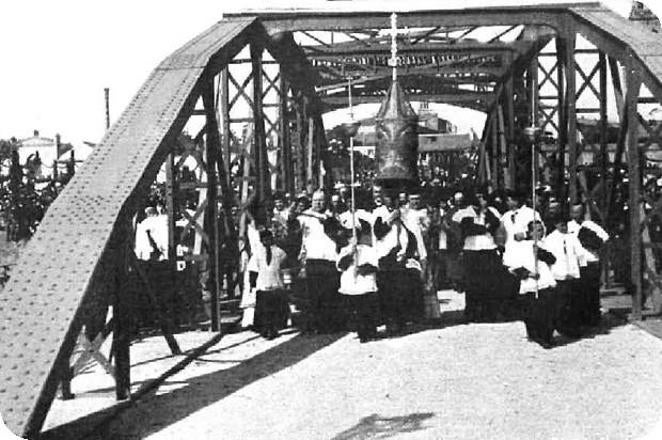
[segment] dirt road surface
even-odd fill
[[[407,335],[360,344],[354,334],[307,336],[292,330],[273,341],[265,341],[249,331],[226,336],[220,343],[166,383],[156,394],[144,399],[94,435],[99,438],[160,440],[165,439],[303,439],[357,440],[363,439],[618,439],[655,438],[653,432],[662,420],[662,341],[636,327],[608,319],[598,333],[577,341],[564,341],[558,346],[547,350],[527,340],[522,322],[463,324],[457,319],[463,296],[445,291],[441,297],[445,314],[440,325],[411,327]],[[74,379],[73,387],[78,397],[72,401],[56,401],[47,422],[49,428],[81,416],[80,411],[112,401],[112,381],[96,369]],[[175,363],[173,358],[147,362],[132,369],[134,385]],[[147,345],[164,346],[163,340],[145,340],[133,346],[134,362],[156,356]],[[80,434],[91,422],[83,418],[66,426]],[[45,439],[64,436],[57,428],[46,435]],[[205,335],[189,336],[191,346]]]

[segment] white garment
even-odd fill
[[[580,224],[574,220],[570,220],[568,223],[568,232],[578,237],[579,230],[583,227],[585,227],[592,231],[604,242],[608,241],[609,237],[608,233],[600,226],[596,223],[590,220],[585,220]],[[580,266],[584,267],[589,263],[594,263],[599,261],[599,254],[583,247],[580,242],[580,244],[582,251],[580,258]]]
[[[247,223],[246,228],[246,235],[250,249],[251,253],[254,253],[265,249],[260,240],[260,235],[257,229],[256,224],[254,220],[250,221],[252,222]]]
[[[526,235],[528,231],[528,225],[533,219],[535,215],[535,220],[541,220],[540,214],[529,207],[522,205],[519,209],[507,211],[501,218],[501,222],[506,232],[506,240],[504,246],[503,262],[504,266],[511,267],[515,262],[519,253],[525,251],[526,246],[521,245],[522,241],[515,240],[515,234],[522,234]]]
[[[267,262],[266,248],[254,253],[252,257],[254,267],[258,274],[256,282],[256,291],[268,291],[272,290],[283,289],[284,285],[281,271],[281,267],[287,256],[283,250],[273,244],[271,247],[271,260]]]
[[[149,239],[148,232],[151,236],[156,247],[160,252],[158,260],[166,260],[168,256],[168,219],[166,215],[159,215],[147,217],[136,226],[135,249],[135,253],[138,259],[147,261],[151,259],[152,252],[156,250]]]
[[[447,234],[442,225],[439,230],[439,236],[438,249],[441,250],[447,250]],[[444,221],[446,212],[443,208],[439,208],[439,213],[442,224]]]
[[[520,281],[520,294],[532,293],[536,291],[536,284],[539,291],[547,288],[556,287],[556,282],[548,264],[540,260],[535,264],[536,260],[533,247],[533,240],[523,240],[519,242],[520,246],[520,250],[512,260],[511,271],[522,267],[533,273],[538,273],[540,278],[536,281],[532,276]],[[538,247],[543,248],[540,242]]]
[[[242,320],[241,326],[244,328],[252,326],[254,322],[254,315],[256,303],[256,289],[250,287],[250,272],[257,272],[256,260],[253,258],[249,258],[247,252],[243,251],[242,254],[242,259],[244,266],[243,276],[244,278],[244,290],[241,297],[240,308],[243,309]]]
[[[373,245],[379,259],[390,253],[392,249],[399,245],[402,253],[406,251],[409,241],[409,239],[406,228],[396,222],[397,223],[392,224],[388,233],[379,241],[374,234],[374,223],[380,218],[384,221],[392,214],[385,206],[381,206],[373,211]]]
[[[372,213],[363,209],[357,209],[355,212],[354,223],[355,221],[355,227],[360,228],[360,219],[366,222],[372,226],[374,223],[374,217]],[[342,212],[338,217],[340,222],[343,227],[347,229],[352,229],[352,214],[350,210]]]
[[[517,210],[509,210],[502,215],[500,219],[502,225],[506,233],[506,247],[509,241],[513,241],[516,231],[516,227],[515,223],[516,215]]]
[[[356,261],[353,261],[347,269],[343,271],[340,277],[340,284],[339,293],[346,295],[359,295],[373,292],[377,292],[376,274],[374,273],[363,275],[357,274],[357,267],[368,263],[376,268],[378,267],[378,258],[375,249],[371,246],[359,244],[356,249]],[[347,246],[341,249],[336,266],[340,270],[338,264],[342,258],[350,254],[351,250],[351,246]]]
[[[416,210],[410,209],[401,209],[401,216],[404,226],[416,237],[418,257],[422,260],[427,258],[427,252],[423,238],[423,234],[429,226],[429,219],[427,215],[427,211],[423,209]]]
[[[463,250],[468,250],[475,251],[482,250],[492,250],[497,248],[493,236],[488,232],[485,233],[480,235],[470,235],[465,238]],[[472,218],[474,224],[479,225],[486,226],[485,213],[478,213],[473,206],[469,206],[457,211],[452,218],[452,222],[461,223],[464,218]],[[498,219],[500,215],[493,207],[487,207],[495,216]]]
[[[580,278],[580,268],[579,261],[580,255],[583,250],[575,235],[568,233],[564,234],[557,230],[546,236],[542,243],[545,249],[552,253],[557,261],[550,267],[555,280],[560,281]]]
[[[301,225],[303,231],[302,244],[302,250],[305,254],[305,259],[317,259],[331,261],[335,262],[337,258],[336,243],[324,232],[324,228],[320,220],[316,218],[304,215],[300,215],[297,219]],[[315,213],[311,210],[307,210],[306,213]]]

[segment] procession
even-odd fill
[[[219,16],[210,2],[199,15],[162,6],[171,18],[126,32],[153,33],[169,55],[155,64],[132,99],[116,86],[121,112],[114,115],[109,86],[103,89],[105,125],[98,142],[76,140],[63,112],[50,112],[63,128],[55,128],[39,116],[32,137],[0,135],[0,434],[40,440],[217,438],[292,439],[655,439],[662,430],[662,377],[656,371],[662,351],[662,92],[660,20],[643,2],[484,4],[443,5],[320,0],[308,5],[224,5]],[[127,37],[123,61],[139,48]],[[191,39],[191,30],[206,20],[214,22]],[[10,129],[25,132],[19,111]],[[183,43],[174,53],[163,34]],[[126,76],[139,77],[135,66],[125,66]],[[78,75],[81,92],[90,93]]]

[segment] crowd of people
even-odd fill
[[[339,186],[330,195],[319,189],[311,195],[277,195],[266,226],[258,226],[249,211],[244,218],[242,256],[244,325],[251,326],[267,338],[274,338],[286,323],[289,310],[286,286],[290,289],[303,317],[299,324],[303,330],[324,333],[354,328],[362,342],[377,338],[377,327],[384,323],[387,335],[402,333],[410,323],[438,316],[437,290],[452,288],[465,294],[465,318],[467,322],[498,320],[514,315],[525,321],[528,338],[546,347],[553,345],[553,331],[575,338],[600,323],[600,255],[608,236],[602,227],[585,217],[582,205],[566,207],[549,197],[538,197],[534,208],[530,198],[517,192],[492,193],[479,189],[450,192],[388,191],[376,185],[368,192],[357,188],[353,210],[348,186]]]

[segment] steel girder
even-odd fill
[[[116,258],[123,255],[130,233],[129,220],[180,132],[209,83],[249,41],[258,41],[281,62],[282,71],[293,90],[301,155],[314,138],[321,144],[319,121],[323,106],[314,88],[324,84],[313,74],[305,52],[295,43],[290,32],[302,30],[334,30],[354,31],[389,27],[389,13],[288,13],[226,18],[172,54],[157,67],[121,117],[50,209],[0,298],[0,342],[2,350],[0,404],[6,424],[17,433],[30,436],[39,431],[67,363],[94,290],[109,273],[122,273]],[[576,6],[554,5],[531,8],[489,8],[473,10],[401,12],[400,25],[414,27],[520,25],[550,26],[567,38],[579,32],[625,69],[624,81],[628,86],[619,103],[621,122],[618,146],[629,153],[628,160],[631,237],[632,280],[635,287],[633,307],[635,317],[641,317],[641,254],[645,253],[644,274],[657,285],[656,269],[651,266],[650,245],[640,238],[646,236],[647,226],[660,204],[653,200],[654,210],[644,213],[640,165],[644,151],[660,141],[659,127],[644,125],[637,108],[643,101],[659,103],[662,99],[662,44],[657,37],[639,30],[597,4]],[[526,110],[519,105],[526,99],[521,78],[533,58],[522,56],[506,69],[508,73],[496,84],[489,110],[496,109],[496,118],[491,118],[497,137],[506,137],[505,155],[509,155],[516,136],[515,120],[526,121]],[[573,105],[564,99],[562,123],[567,131],[569,147],[575,135]],[[575,100],[577,89],[566,84],[573,71],[568,70],[564,91]],[[511,103],[495,98],[511,89],[516,97]],[[312,178],[311,160],[301,167],[306,179]],[[652,93],[652,97],[639,96],[641,85]],[[316,157],[310,148],[305,153],[308,158]],[[638,130],[643,126],[647,134],[643,139]],[[604,76],[604,60],[597,73]],[[213,125],[207,135],[213,141]],[[458,96],[472,91],[458,90]],[[210,109],[209,94],[205,111]],[[568,55],[564,69],[572,59]],[[411,92],[425,93],[412,88]]]
[[[130,220],[164,161],[173,150],[177,137],[190,117],[197,112],[195,105],[200,98],[204,101],[207,122],[205,136],[209,148],[205,160],[212,191],[209,205],[215,207],[215,156],[221,147],[216,126],[211,80],[250,42],[266,45],[268,50],[281,54],[287,44],[269,38],[254,17],[224,19],[185,45],[159,64],[115,125],[108,132],[98,147],[50,209],[15,269],[0,298],[0,341],[3,359],[0,365],[0,407],[8,427],[22,436],[32,436],[39,432],[60,381],[69,368],[69,358],[95,292],[109,278],[123,279],[127,245],[132,242]],[[299,63],[287,66],[293,79],[308,77],[299,59]],[[124,339],[124,345],[116,354],[128,368],[128,340]],[[121,387],[128,391],[128,374],[123,374]],[[115,285],[116,296],[121,297],[122,285]],[[214,240],[214,229],[209,229],[210,240]],[[311,115],[317,114],[311,106]]]

